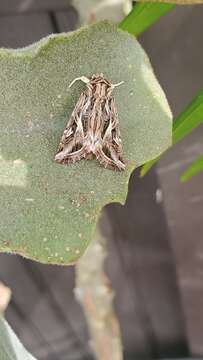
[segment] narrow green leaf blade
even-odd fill
[[[144,177],[149,171],[156,162],[158,162],[161,156],[160,156],[156,157],[156,158],[149,161],[141,167],[140,173],[140,177]]]
[[[203,172],[203,156],[200,156],[187,170],[183,173],[181,177],[181,181],[186,182],[184,181],[188,181],[191,178],[197,174],[201,172]]]
[[[0,359],[3,360],[36,360],[23,346],[9,325],[3,318],[4,317],[0,316]]]
[[[175,144],[179,141],[181,140],[203,122],[203,91],[201,91],[192,101],[186,108],[177,118],[174,123],[173,128],[173,144]]]
[[[125,30],[134,35],[137,36],[139,35],[158,20],[160,17],[164,15],[171,10],[176,6],[175,4],[163,3],[137,3],[134,7],[133,9],[127,17],[120,23],[119,27],[123,30]]]
[[[176,119],[174,122],[173,129],[173,145],[180,141],[191,132],[201,124],[203,123],[203,91],[201,91],[192,101],[186,108]],[[143,166],[140,174],[142,178],[160,158],[160,157],[150,161],[143,165]]]

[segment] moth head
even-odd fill
[[[103,73],[99,73],[101,74],[93,74],[91,78],[91,80],[94,80],[92,81],[96,80],[100,80],[100,81],[105,78],[104,77]]]
[[[112,85],[110,81],[107,80],[103,73],[99,73],[101,74],[95,74],[92,76],[90,81],[96,84],[98,83],[102,84],[106,84],[108,87],[112,87],[110,86]]]

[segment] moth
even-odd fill
[[[123,81],[117,84],[113,84],[105,78],[103,74],[95,74],[90,79],[84,76],[74,79],[69,86],[70,88],[76,81],[80,80],[86,84],[86,88],[82,93],[71,115],[63,134],[55,157],[55,161],[62,164],[70,164],[83,159],[92,159],[94,156],[98,160],[100,164],[106,168],[114,170],[125,170],[125,164],[123,158],[122,144],[119,127],[118,114],[114,98],[112,93],[115,88],[121,85]]]

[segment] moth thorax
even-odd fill
[[[110,86],[104,82],[99,82],[101,83],[96,84],[95,95],[95,97],[104,98],[108,97],[112,92],[112,90],[111,86]]]

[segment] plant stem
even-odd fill
[[[145,31],[149,27],[159,20],[160,17],[166,14],[173,9],[177,5],[173,4],[160,2],[149,2],[145,3],[137,2],[134,6],[132,10],[123,20],[120,24],[119,27],[123,30],[125,30],[132,34],[136,36],[138,36]]]
[[[98,232],[96,238],[92,243],[91,243],[82,259],[76,264],[76,296],[83,308],[86,316],[90,334],[92,347],[97,360],[122,360],[122,344],[119,324],[113,308],[113,302],[114,294],[106,274],[104,272],[104,264],[107,253],[105,240]]]

